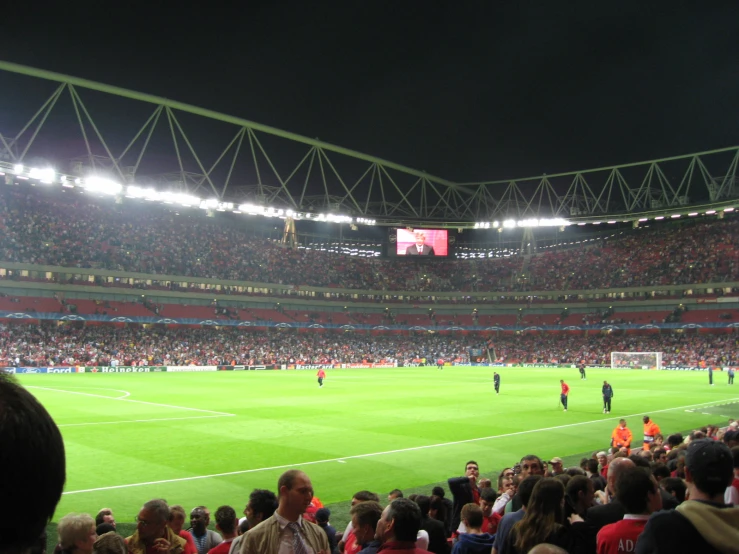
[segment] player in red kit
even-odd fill
[[[319,388],[323,386],[323,380],[325,379],[326,375],[325,371],[322,368],[318,370],[317,375],[318,380]]]
[[[444,360],[441,358],[440,357],[437,361],[437,369],[442,370],[443,370]]]
[[[565,412],[567,411],[568,403],[568,396],[570,388],[564,381],[565,380],[560,380],[561,386],[561,391],[560,400]]]

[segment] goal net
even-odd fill
[[[616,369],[662,369],[662,352],[611,352],[611,368]]]

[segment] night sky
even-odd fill
[[[478,2],[434,3],[395,0],[358,2],[245,2],[238,11],[217,10],[218,3],[197,2],[198,9],[183,8],[176,2],[102,2],[46,2],[12,3],[3,7],[0,59],[117,85],[198,105],[351,148],[457,181],[520,177],[650,159],[739,144],[739,2]],[[1,90],[9,102],[19,91]]]

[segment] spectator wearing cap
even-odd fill
[[[739,446],[736,446],[731,449],[733,461],[734,471],[733,480],[729,487],[727,487],[725,494],[725,503],[730,505],[739,506]]]
[[[329,542],[330,552],[333,554],[337,551],[337,546],[336,529],[331,525],[329,521],[331,513],[328,508],[322,507],[317,510],[315,515],[316,519],[316,524],[324,530]]]
[[[734,470],[732,453],[726,445],[709,439],[701,439],[690,442],[685,459],[685,478],[690,498],[674,510],[656,512],[651,516],[637,542],[636,554],[688,552],[704,554],[713,553],[739,553],[739,509],[723,503],[726,487],[732,482]]]
[[[555,457],[550,460],[551,468],[551,472],[553,476],[564,474],[564,470],[563,463],[562,459],[558,457]]]

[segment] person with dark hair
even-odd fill
[[[330,553],[333,554],[337,551],[337,543],[336,530],[330,523],[330,517],[331,511],[327,508],[323,507],[318,509],[316,512],[316,524],[323,529],[326,534],[329,543]]]
[[[494,512],[493,510],[497,497],[497,493],[491,488],[486,488],[481,491],[480,506],[483,516],[483,523],[481,529],[483,533],[488,533],[492,535],[495,535],[499,523],[502,518],[502,514]]]
[[[610,413],[612,399],[614,395],[612,387],[608,382],[604,380],[602,388],[603,406],[603,413]]]
[[[196,545],[199,554],[206,554],[211,550],[223,542],[222,536],[218,533],[207,528],[209,521],[209,515],[204,507],[195,507],[190,514],[190,532]]]
[[[44,531],[61,497],[66,477],[66,461],[64,445],[60,431],[49,414],[33,395],[16,383],[8,374],[0,369],[0,467],[4,470],[0,479],[0,489],[3,501],[0,510],[0,553],[21,553],[32,547]],[[22,525],[17,519],[22,513]]]
[[[505,554],[507,551],[507,544],[506,540],[509,533],[513,526],[524,517],[532,493],[535,486],[543,477],[540,475],[532,475],[522,480],[518,488],[517,496],[519,496],[523,506],[518,510],[512,513],[504,515],[498,526],[493,549],[491,554]]]
[[[461,513],[462,524],[466,531],[460,535],[452,550],[452,554],[489,554],[493,546],[495,535],[484,531],[482,528],[484,521],[483,513],[480,506],[471,503],[463,506]]]
[[[687,491],[687,487],[683,479],[675,477],[668,477],[659,481],[660,488],[674,499],[675,507],[685,501]],[[665,506],[664,499],[663,501],[663,506]]]
[[[278,507],[274,514],[246,533],[241,546],[241,554],[264,554],[278,551],[281,544],[290,543],[294,553],[307,552],[309,547],[317,554],[329,550],[328,540],[323,530],[317,525],[303,519],[302,515],[313,499],[313,488],[309,477],[301,470],[288,470],[279,477],[278,482],[279,499]]]
[[[382,515],[383,510],[379,503],[374,501],[364,501],[356,504],[350,509],[351,524],[355,537],[355,542],[361,546],[360,554],[375,554],[381,545],[380,541],[375,539],[375,534],[377,525]]]
[[[661,431],[659,426],[651,420],[649,416],[645,415],[643,418],[643,450],[650,450],[654,442],[655,438]]]
[[[449,550],[444,523],[429,517],[431,501],[430,497],[423,495],[417,495],[415,501],[421,512],[421,530],[425,531],[428,535],[429,539],[427,550],[435,554],[448,554]]]
[[[561,387],[560,402],[563,407],[565,412],[567,411],[568,403],[568,398],[570,387],[563,381],[565,380],[560,380]]]
[[[116,529],[111,524],[107,523],[102,523],[98,525],[97,525],[95,530],[97,535],[100,536],[109,532],[114,532],[115,534]]]
[[[616,497],[625,510],[624,518],[620,521],[605,526],[597,533],[597,554],[618,554],[622,552],[632,552],[639,536],[642,532],[650,515],[663,507],[658,484],[647,468],[639,467],[630,467],[624,469],[618,476]]]
[[[588,537],[588,527],[580,517],[574,514],[569,518],[570,525],[566,527],[562,507],[564,500],[565,489],[561,482],[556,479],[544,478],[535,485],[530,500],[523,518],[514,525],[505,540],[506,552],[513,554],[525,554],[539,543],[547,543],[559,546],[574,554],[588,551],[590,544]]]
[[[391,502],[397,498],[403,498],[403,492],[399,489],[396,488],[391,491],[388,495],[388,502]]]
[[[578,367],[581,379],[582,380],[586,380],[586,364],[582,360],[578,366]]]
[[[147,554],[154,551],[160,554],[183,554],[185,549],[186,540],[177,535],[167,524],[170,518],[170,508],[163,499],[154,499],[145,503],[138,514],[136,531],[126,539],[128,554]]]
[[[230,506],[220,506],[215,513],[216,528],[223,538],[222,542],[208,551],[208,554],[227,554],[230,550],[232,543],[238,536],[238,521],[235,510]]]
[[[479,466],[476,461],[470,460],[465,465],[465,476],[448,479],[448,484],[454,499],[451,529],[453,533],[458,529],[461,519],[461,510],[464,505],[470,503],[479,504],[480,492],[477,482],[479,475]]]
[[[496,372],[494,372],[494,388],[497,396],[498,393],[499,395],[501,379],[499,374]]]
[[[668,435],[667,440],[667,448],[664,449],[669,453],[683,443],[683,436],[679,433]]]
[[[590,458],[586,460],[585,464],[586,468],[586,473],[587,477],[593,481],[594,489],[597,491],[601,491],[605,490],[606,484],[606,480],[599,472],[598,468],[599,464],[597,459]]]
[[[585,476],[575,476],[570,479],[565,488],[566,501],[565,510],[565,516],[568,517],[573,513],[577,514],[584,519],[588,509],[593,506],[595,488],[592,480]]]
[[[382,543],[380,550],[388,550],[396,554],[428,554],[428,551],[417,548],[415,544],[421,525],[421,511],[417,504],[407,498],[398,498],[385,508],[377,525],[375,539]]]
[[[357,554],[360,550],[362,546],[356,539],[353,530],[351,520],[346,527],[338,544],[338,549],[345,554]],[[353,507],[359,503],[371,501],[379,503],[379,495],[373,492],[365,490],[361,490],[354,494],[351,500],[351,506]]]
[[[451,537],[452,531],[453,503],[450,499],[445,498],[445,490],[440,486],[435,486],[432,490],[431,509],[436,510],[435,515],[432,515],[433,518],[444,522],[447,537]],[[434,497],[438,498],[441,506],[436,505],[435,499]]]
[[[111,525],[115,530],[116,524],[112,510],[108,508],[102,508],[97,514],[95,518],[95,524],[99,525],[103,523],[107,523]]]
[[[545,473],[543,461],[537,455],[530,454],[523,457],[520,462],[520,474],[518,476],[521,482],[531,475],[540,475],[544,476]],[[506,506],[505,511],[507,514],[519,510],[522,506],[521,499],[517,493]]]
[[[690,442],[685,457],[685,476],[689,498],[674,510],[657,512],[651,516],[636,545],[636,554],[685,552],[714,553],[736,552],[739,541],[739,508],[725,505],[724,494],[733,477],[733,462],[732,453],[726,445],[710,439],[702,439]]]

